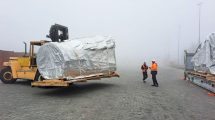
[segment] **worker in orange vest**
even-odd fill
[[[157,62],[156,64],[155,60],[152,60],[152,64],[151,67],[148,67],[152,70],[151,71],[153,83],[152,87],[153,86],[158,87],[159,86],[156,78],[158,67]]]
[[[143,75],[143,81],[145,84],[145,81],[148,77],[148,72],[147,74],[148,66],[147,67],[146,62],[144,62],[144,63],[141,67],[141,68]]]

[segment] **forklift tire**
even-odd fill
[[[37,70],[34,81],[40,81],[44,80],[44,79],[38,70]]]
[[[3,68],[0,72],[0,78],[3,83],[7,84],[11,84],[17,81],[16,80],[16,79],[13,78],[11,68],[10,67],[7,67]]]

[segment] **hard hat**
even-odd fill
[[[155,62],[156,60],[155,59],[151,60]]]

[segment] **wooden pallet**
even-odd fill
[[[209,75],[205,78],[208,80],[215,82],[215,76],[213,75],[211,76]]]
[[[80,76],[73,78],[75,79],[67,80],[46,80],[33,82],[32,81],[31,86],[35,87],[33,86],[58,86],[67,87],[73,83],[78,82],[85,82],[89,80],[99,80],[102,78],[119,77],[119,75],[115,72],[111,72],[113,73],[106,74],[102,73],[94,74],[86,76]]]
[[[209,73],[197,71],[191,71],[193,72],[189,72],[189,74],[200,77],[205,78],[207,80],[209,80],[215,82],[215,75]]]

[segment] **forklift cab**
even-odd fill
[[[30,44],[30,52],[29,56],[30,60],[30,67],[36,67],[37,66],[36,61],[36,52],[35,54],[36,49],[35,51],[36,47],[37,47],[41,46],[46,43],[50,41],[42,40],[40,41],[31,41]]]

